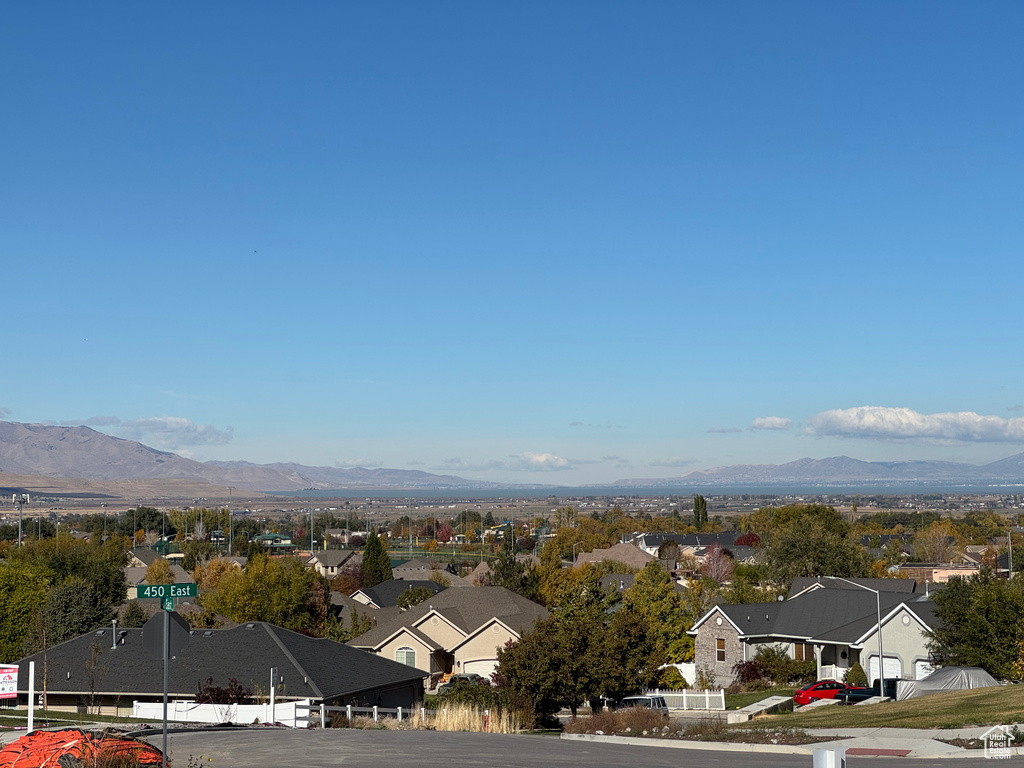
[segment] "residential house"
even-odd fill
[[[361,563],[362,553],[346,549],[330,549],[315,553],[307,559],[306,566],[314,570],[321,575],[331,580],[339,575],[344,568]]]
[[[466,580],[475,586],[488,586],[490,581],[491,565],[489,561],[482,561],[467,575]],[[540,563],[540,559],[531,553],[521,553],[516,555],[516,560],[529,566],[537,567]]]
[[[374,629],[351,641],[349,645],[416,667],[422,675],[453,672],[479,674],[487,677],[495,670],[497,662],[497,651],[510,641],[518,640],[522,632],[531,629],[537,620],[549,615],[545,608],[509,590],[499,587],[481,587],[472,589],[447,589],[389,621],[379,623]]]
[[[853,663],[860,663],[871,680],[878,676],[878,610],[880,606],[885,676],[916,679],[931,671],[926,634],[935,626],[934,605],[927,594],[919,594],[902,579],[854,579],[879,591],[878,595],[839,581],[813,584],[796,584],[786,600],[764,603],[714,606],[688,632],[695,637],[695,663],[713,673],[718,683],[724,685],[735,680],[734,664],[753,659],[760,647],[781,646],[792,658],[803,661],[815,660],[818,678],[842,679]],[[889,586],[895,591],[882,591]]]
[[[585,563],[617,562],[638,570],[643,569],[648,563],[656,561],[656,557],[644,551],[632,544],[618,543],[607,549],[597,549],[590,552],[580,552],[575,561],[576,567]]]
[[[316,639],[262,622],[250,622],[231,629],[191,631],[188,646],[172,658],[168,666],[169,694],[174,699],[193,699],[200,686],[212,678],[213,685],[226,687],[233,678],[245,688],[265,692],[271,669],[276,668],[280,682],[277,695],[280,700],[312,699],[314,703],[342,706],[346,704],[413,707],[422,699],[422,673],[386,658],[375,658],[329,639]],[[29,662],[36,661],[36,691],[46,690],[49,709],[80,710],[93,701],[104,714],[130,714],[133,700],[161,701],[163,693],[163,664],[154,660],[143,645],[142,629],[104,628],[91,632],[20,660],[18,682],[19,704],[26,705]]]
[[[432,594],[440,593],[447,588],[438,583],[430,580],[417,581],[392,579],[381,583],[373,587],[361,588],[352,593],[352,600],[375,609],[396,606],[399,598],[403,593],[416,588],[421,588],[427,590]]]
[[[681,554],[692,554],[695,549],[708,547],[715,544],[724,548],[732,548],[736,540],[742,534],[735,531],[726,531],[711,533],[688,533],[684,534],[668,533],[643,533],[637,532],[623,535],[621,539],[622,543],[629,543],[656,557],[662,545],[669,541],[677,543]]]

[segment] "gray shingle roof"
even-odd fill
[[[493,618],[498,618],[518,633],[531,629],[537,620],[549,615],[545,608],[502,587],[477,587],[469,589],[447,589],[389,621],[382,621],[373,629],[348,643],[354,647],[371,648],[382,642],[403,626],[411,626],[434,609],[468,635]]]
[[[397,605],[397,600],[402,593],[417,588],[423,588],[434,594],[444,591],[445,587],[433,581],[427,580],[387,580],[375,586],[359,590],[377,606],[383,608]]]
[[[803,638],[819,638],[836,629],[863,619],[869,624],[877,620],[877,604],[875,594],[862,590],[840,590],[818,589],[781,602],[717,606],[734,622],[744,636],[765,636]],[[904,600],[905,595],[894,593],[881,593],[881,606],[883,615]]]
[[[850,580],[870,588],[885,592],[907,594],[916,592],[916,583],[914,579],[904,578],[855,578]],[[819,577],[798,577],[793,580],[789,593],[789,598],[814,586],[822,587],[828,589],[835,589],[859,591],[866,591],[852,584],[836,579],[830,579]]]
[[[423,679],[423,671],[326,639],[312,638],[261,622],[252,622],[227,630],[194,630],[189,643],[169,664],[169,687],[172,695],[194,697],[200,684],[212,676],[214,685],[226,686],[233,677],[243,686],[267,690],[270,667],[276,667],[286,686],[280,695],[295,698],[329,699]],[[47,688],[53,693],[106,693],[144,696],[163,695],[163,663],[149,656],[142,644],[142,629],[118,629],[119,645],[112,649],[112,628],[105,628],[68,641],[46,650]],[[43,668],[43,652],[20,660],[19,691],[28,687],[28,661],[36,661],[37,676]],[[100,653],[95,688],[91,688],[86,666],[94,642]]]

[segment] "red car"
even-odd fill
[[[794,705],[803,706],[818,700],[835,698],[837,694],[847,691],[860,689],[834,680],[822,680],[811,684],[797,690],[794,695]]]

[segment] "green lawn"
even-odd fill
[[[991,688],[937,694],[900,702],[887,702],[863,706],[830,705],[806,712],[773,715],[758,719],[759,723],[798,728],[893,727],[914,728],[952,728],[1020,723],[1024,720],[1024,685],[1010,685]]]

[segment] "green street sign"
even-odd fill
[[[165,605],[167,600],[173,600],[174,598],[193,597],[197,595],[197,588],[195,583],[186,583],[182,584],[158,585],[141,585],[137,586],[137,598],[160,598]]]

